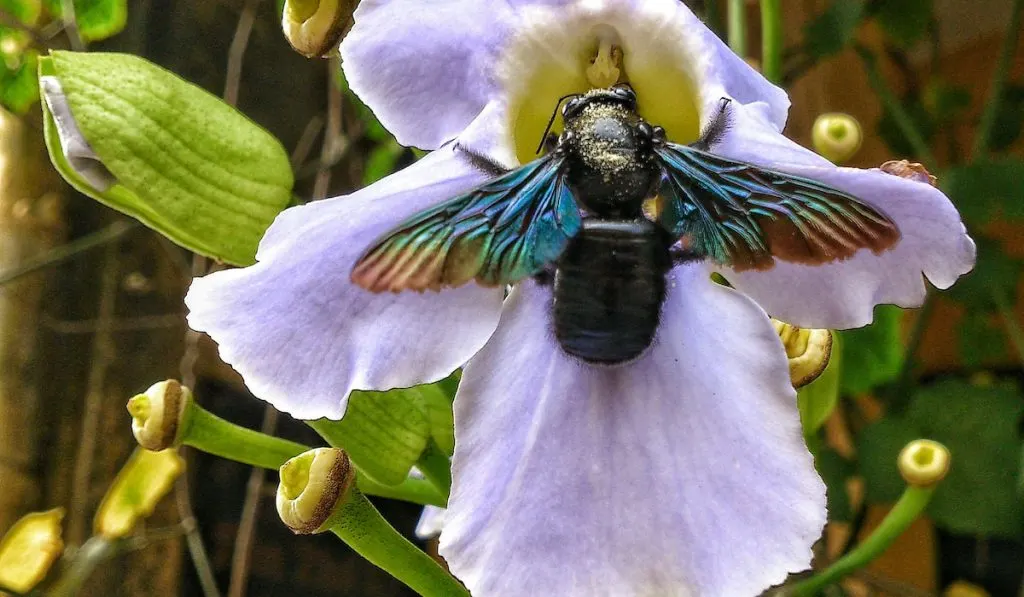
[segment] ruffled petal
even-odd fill
[[[926,294],[925,278],[940,289],[945,289],[974,267],[975,245],[967,233],[957,210],[941,191],[927,184],[890,175],[879,170],[838,167],[777,133],[747,106],[732,106],[731,124],[721,142],[712,149],[714,153],[820,181],[851,194],[880,210],[895,222],[901,233],[901,240],[893,248],[878,255],[863,249],[847,260],[819,266],[779,262],[771,270],[736,273],[726,269],[722,273],[739,290],[749,295],[774,317],[802,327],[823,328],[851,328],[871,323],[874,307],[879,304],[893,304],[903,307],[919,307]]]
[[[457,136],[480,112],[495,92],[494,57],[509,34],[510,9],[504,1],[437,0],[428,3],[421,0],[362,0],[354,14],[355,24],[340,47],[344,71],[351,89],[370,107],[383,125],[404,145],[432,149]]]
[[[809,566],[812,546],[825,524],[825,491],[802,439],[795,398],[780,341],[764,312],[743,295],[711,282],[703,268],[695,265],[674,270],[656,342],[640,360],[620,367],[593,367],[569,358],[551,337],[550,292],[531,283],[520,284],[506,302],[499,327],[485,347],[466,367],[455,403],[457,439],[453,465],[454,482],[440,549],[453,571],[478,596],[558,595],[564,597],[702,596],[735,597],[754,594]]]
[[[222,358],[240,372],[251,392],[299,419],[341,418],[350,390],[384,390],[440,380],[464,363],[487,341],[499,319],[503,291],[471,285],[438,293],[373,294],[352,284],[348,278],[354,263],[372,241],[410,215],[478,185],[488,177],[468,164],[462,155],[448,146],[431,154],[410,167],[352,195],[315,202],[284,211],[267,232],[257,254],[258,263],[250,267],[219,272],[195,280],[186,298],[191,328],[209,333],[219,344]]]

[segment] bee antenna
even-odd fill
[[[563,101],[571,97],[580,95],[576,93],[572,93],[561,96],[555,106],[544,132],[541,137],[540,142],[534,154],[539,154],[543,148],[548,135],[557,116],[558,110]]]

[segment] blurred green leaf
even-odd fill
[[[901,128],[892,112],[886,108],[877,125],[877,132],[880,137],[894,155],[911,156],[918,154],[913,145],[904,135]],[[925,143],[929,143],[934,135],[936,126],[928,110],[918,98],[905,98],[901,101],[909,119],[914,128],[919,131]]]
[[[370,152],[366,162],[362,181],[364,186],[369,185],[385,177],[393,172],[398,161],[405,149],[397,143],[394,139],[390,139],[379,144]]]
[[[892,305],[882,305],[875,308],[873,323],[866,327],[839,332],[843,345],[843,369],[841,377],[840,390],[843,395],[863,394],[896,379],[900,372],[903,362],[905,346],[902,340],[901,325],[903,310]]]
[[[0,57],[0,101],[0,105],[15,114],[24,114],[39,98],[39,90],[36,78],[37,62],[38,53],[33,50],[28,50],[17,57]]]
[[[966,88],[958,85],[954,85],[938,79],[931,79],[924,93],[923,100],[924,105],[934,119],[941,122],[947,122],[953,120],[962,114],[970,107],[971,99],[970,91]]]
[[[1020,136],[1024,119],[1024,85],[1007,84],[989,138],[989,146],[994,151],[1002,151],[1007,149],[1016,142]]]
[[[976,225],[986,223],[997,217],[1003,217],[1016,220],[1024,219],[1024,201],[1021,201],[1021,183],[1024,179],[1024,159],[1010,157],[989,161],[985,161],[954,167],[945,172],[939,179],[940,185],[955,203],[967,221]]]
[[[838,402],[839,396],[839,382],[842,371],[845,367],[844,356],[844,347],[837,337],[833,336],[830,360],[821,375],[809,384],[799,389],[797,393],[798,408],[805,437],[814,436],[834,410]]]
[[[885,0],[877,3],[877,10],[874,15],[889,38],[897,44],[903,47],[909,47],[922,38],[928,30],[933,14],[933,0]]]
[[[60,82],[77,125],[106,168],[117,178],[118,183],[101,192],[84,181],[64,158],[52,115],[45,110],[44,131],[51,158],[60,173],[78,190],[137,219],[176,242],[196,252],[234,264],[246,265],[254,262],[257,244],[274,218],[288,203],[293,179],[288,157],[278,140],[219,98],[136,56],[119,54],[56,52],[40,62],[40,75],[55,75]]]
[[[804,30],[804,42],[807,50],[813,58],[823,58],[840,52],[851,42],[857,27],[860,23],[864,12],[864,2],[860,0],[832,0],[828,7],[814,19],[807,23]]]
[[[905,415],[887,417],[865,429],[858,437],[859,464],[867,485],[868,501],[890,503],[897,499],[904,485],[895,464],[898,453],[907,442],[921,437],[943,442],[952,452],[952,466],[948,476],[937,489],[928,511],[937,524],[953,532],[1013,538],[1024,536],[1024,503],[1017,494],[1017,474],[1022,443],[1018,426],[1024,411],[1024,400],[1016,384],[1007,382],[989,386],[972,385],[960,380],[948,380],[920,390],[913,397]]]
[[[79,34],[83,41],[89,42],[102,40],[121,32],[125,27],[127,20],[127,0],[73,0],[75,19]],[[45,0],[45,5],[48,11],[57,18],[63,18],[63,7],[62,0]]]
[[[824,448],[817,453],[815,459],[815,465],[827,488],[827,506],[829,521],[850,521],[853,515],[852,506],[846,484],[848,479],[854,475],[856,471],[854,464],[844,458],[837,452],[830,448]]]
[[[957,284],[947,292],[947,296],[967,306],[969,310],[991,311],[993,306],[992,291],[996,290],[1009,297],[1015,297],[1017,284],[1021,274],[1022,261],[1007,254],[997,242],[980,235],[974,235],[977,246],[977,260],[974,270],[959,280]]]
[[[29,25],[34,25],[41,15],[42,7],[42,0],[0,0],[0,9],[19,20],[24,24]]]
[[[976,368],[987,363],[998,362],[1006,358],[1008,353],[1006,337],[1002,329],[998,324],[996,313],[969,309],[960,325],[959,333],[960,353],[964,365],[971,368]]]

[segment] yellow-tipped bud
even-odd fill
[[[43,580],[53,564],[62,554],[64,547],[62,537],[61,522],[64,516],[64,509],[58,508],[49,511],[30,513],[21,518],[6,534],[0,542],[0,589],[7,589],[20,594],[27,593]]]
[[[918,163],[910,162],[906,160],[894,160],[883,163],[880,167],[881,170],[889,174],[929,184],[932,186],[937,186],[937,180],[922,164]]]
[[[900,453],[898,457],[898,465],[900,472],[904,479],[909,485],[928,488],[935,485],[945,477],[949,470],[951,462],[950,452],[942,443],[925,439],[918,439],[907,444]]]
[[[136,395],[128,401],[127,408],[132,417],[132,431],[140,446],[148,450],[161,451],[177,445],[183,430],[186,426],[188,407],[192,399],[191,390],[174,380],[166,380],[152,385],[145,393]]]
[[[149,516],[159,502],[170,490],[175,480],[185,468],[184,462],[175,450],[166,450],[158,452],[136,449],[119,473],[105,495],[94,518],[94,529],[97,534],[109,539],[123,537],[130,533],[138,521]]]
[[[818,378],[825,369],[831,356],[832,346],[832,335],[830,330],[801,328],[773,319],[771,320],[783,343],[789,363],[791,382],[795,388],[803,387]]]
[[[855,155],[861,146],[863,139],[863,134],[859,123],[853,116],[843,113],[826,113],[818,116],[812,128],[812,141],[816,151],[834,163],[841,164],[847,161]]]
[[[989,593],[982,588],[966,581],[958,580],[949,585],[943,593],[943,597],[989,597]]]
[[[358,0],[286,0],[283,11],[282,28],[286,38],[295,50],[306,57],[328,57],[337,52],[337,46],[353,25],[353,14],[358,4]]]
[[[342,450],[335,448],[317,448],[290,459],[280,469],[280,481],[276,500],[277,510],[283,522],[296,534],[316,534],[327,530],[334,524],[332,518],[342,504],[348,499],[354,483],[355,473],[348,455]]]

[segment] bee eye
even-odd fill
[[[563,107],[562,113],[563,117],[567,117],[571,116],[578,111],[581,106],[582,101],[581,97],[577,96],[569,100]]]
[[[628,84],[618,84],[613,89],[613,93],[624,101],[631,105],[635,105],[637,100],[635,92]]]

